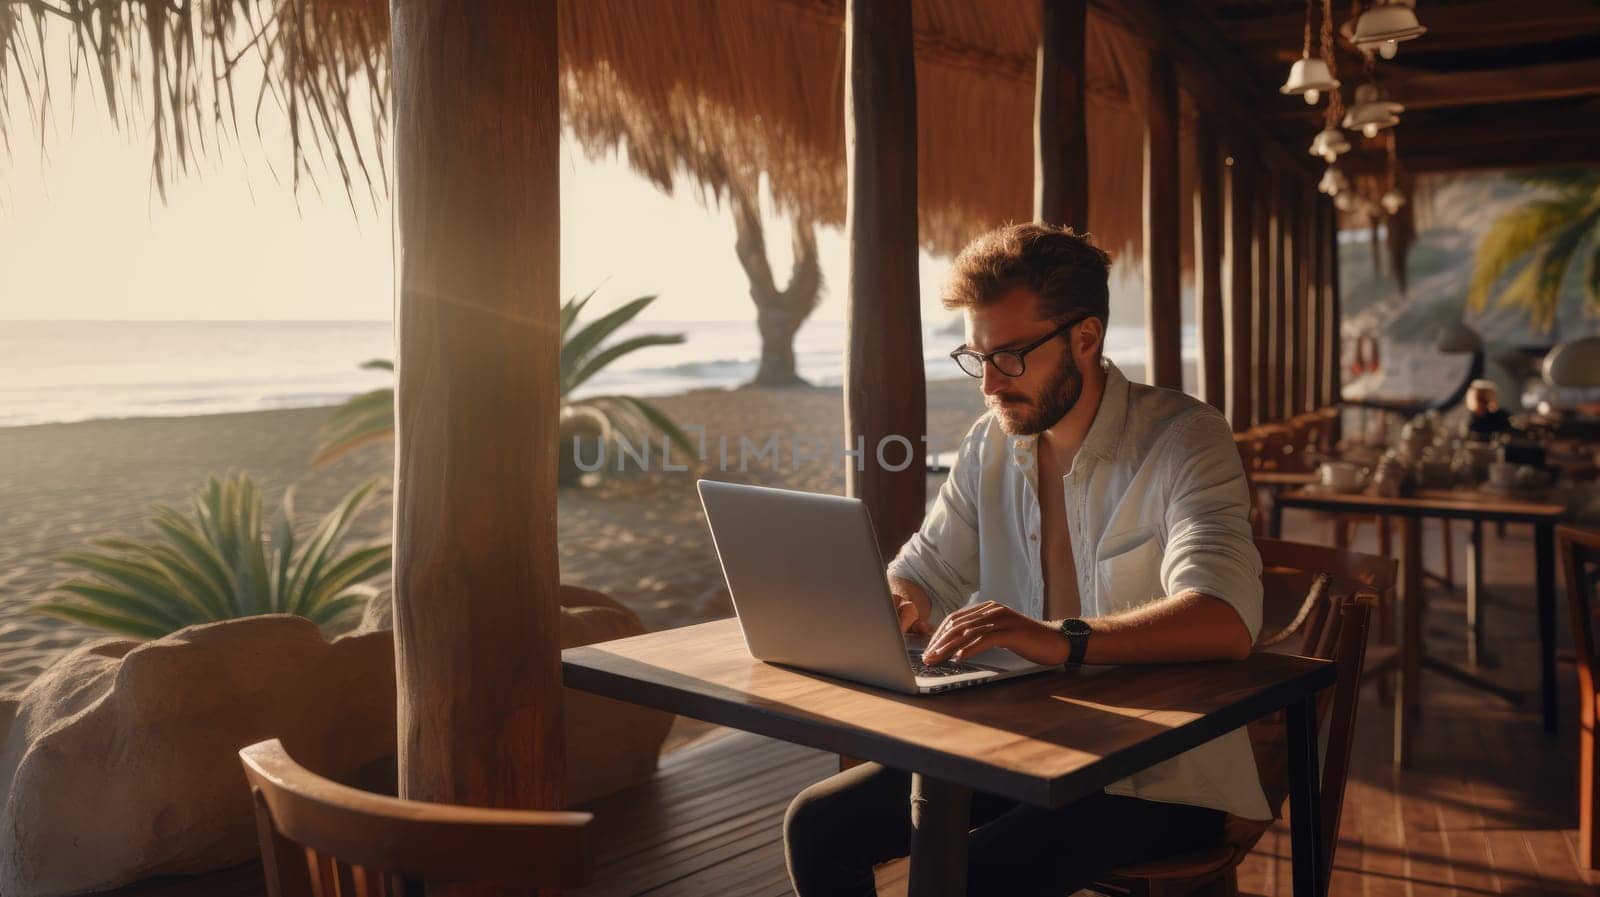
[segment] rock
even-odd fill
[[[673,715],[565,688],[564,725],[566,736],[567,794],[569,803],[578,805],[644,780],[654,772],[659,752],[674,719]],[[641,634],[646,631],[636,614],[600,592],[562,584],[561,647],[567,648]]]
[[[329,643],[312,623],[292,616],[263,616],[195,626],[156,641],[100,640],[72,651],[38,677],[20,696],[0,696],[0,895],[46,897],[114,887],[156,875],[192,874],[231,866],[256,857],[254,818],[236,751],[255,741],[277,736],[300,763],[328,777],[365,785],[374,769],[392,769],[395,743],[395,694],[390,591],[374,594],[355,633]],[[577,805],[643,780],[652,773],[673,716],[568,689],[564,708],[569,802]],[[645,629],[635,614],[599,592],[563,585],[560,641],[563,648],[639,634]]]
[[[0,815],[0,892],[10,897],[47,897],[108,888],[154,875],[197,873],[236,864],[256,855],[253,813],[236,753],[240,747],[275,736],[306,766],[337,776],[363,769],[394,753],[394,706],[392,643],[383,633],[326,641],[313,623],[296,617],[274,615],[200,625],[148,643],[109,639],[82,646],[42,673],[22,695],[0,752],[0,781],[6,797]]]

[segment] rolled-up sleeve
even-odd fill
[[[1171,485],[1166,514],[1167,543],[1160,573],[1166,594],[1173,595],[1192,590],[1218,598],[1234,607],[1254,641],[1260,630],[1262,618],[1261,563],[1250,526],[1248,484],[1226,419],[1210,409],[1195,414],[1166,442]]]
[[[916,584],[929,596],[932,605],[931,622],[936,625],[943,617],[960,608],[977,589],[980,575],[980,550],[978,512],[975,499],[981,467],[981,447],[987,419],[983,418],[963,439],[952,468],[919,530],[908,540],[888,566],[888,576],[906,579]]]

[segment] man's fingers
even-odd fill
[[[971,649],[976,642],[990,636],[1001,629],[1001,624],[993,623],[976,623],[953,630],[945,636],[932,642],[924,652],[924,663],[938,663],[948,656],[973,653]]]

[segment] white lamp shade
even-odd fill
[[[1318,57],[1304,56],[1293,64],[1287,80],[1280,88],[1280,93],[1287,95],[1300,95],[1312,90],[1325,92],[1335,90],[1340,86],[1340,82],[1333,77],[1325,61]]]
[[[1555,347],[1544,359],[1542,372],[1544,381],[1558,387],[1600,387],[1600,336],[1590,336],[1563,343]]]
[[[1350,143],[1339,128],[1327,128],[1317,133],[1313,140],[1309,150],[1310,155],[1320,156],[1330,162],[1351,149]]]
[[[1368,49],[1385,42],[1397,42],[1415,39],[1428,31],[1420,22],[1413,8],[1399,3],[1379,2],[1362,13],[1356,21],[1352,37],[1353,42],[1360,48]]]
[[[1403,192],[1397,189],[1390,189],[1381,197],[1380,202],[1387,213],[1391,215],[1396,214],[1405,204],[1407,200]]]
[[[1368,83],[1357,86],[1354,102],[1347,110],[1342,123],[1344,128],[1351,130],[1373,131],[1395,126],[1399,123],[1398,114],[1404,111],[1404,105],[1385,99],[1375,84]]]
[[[1351,193],[1347,191],[1335,195],[1333,201],[1336,208],[1341,211],[1348,211],[1354,208],[1355,200]]]
[[[1317,186],[1319,191],[1327,195],[1335,196],[1348,189],[1349,184],[1345,175],[1337,167],[1329,166],[1325,171]]]
[[[1483,346],[1482,338],[1474,329],[1459,320],[1445,327],[1438,337],[1435,347],[1438,352],[1457,354],[1471,353],[1481,350]]]

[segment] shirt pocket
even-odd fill
[[[1100,605],[1098,613],[1111,613],[1137,606],[1161,595],[1160,576],[1162,549],[1157,527],[1148,525],[1128,529],[1105,537],[1099,543],[1096,556],[1097,595]]]

